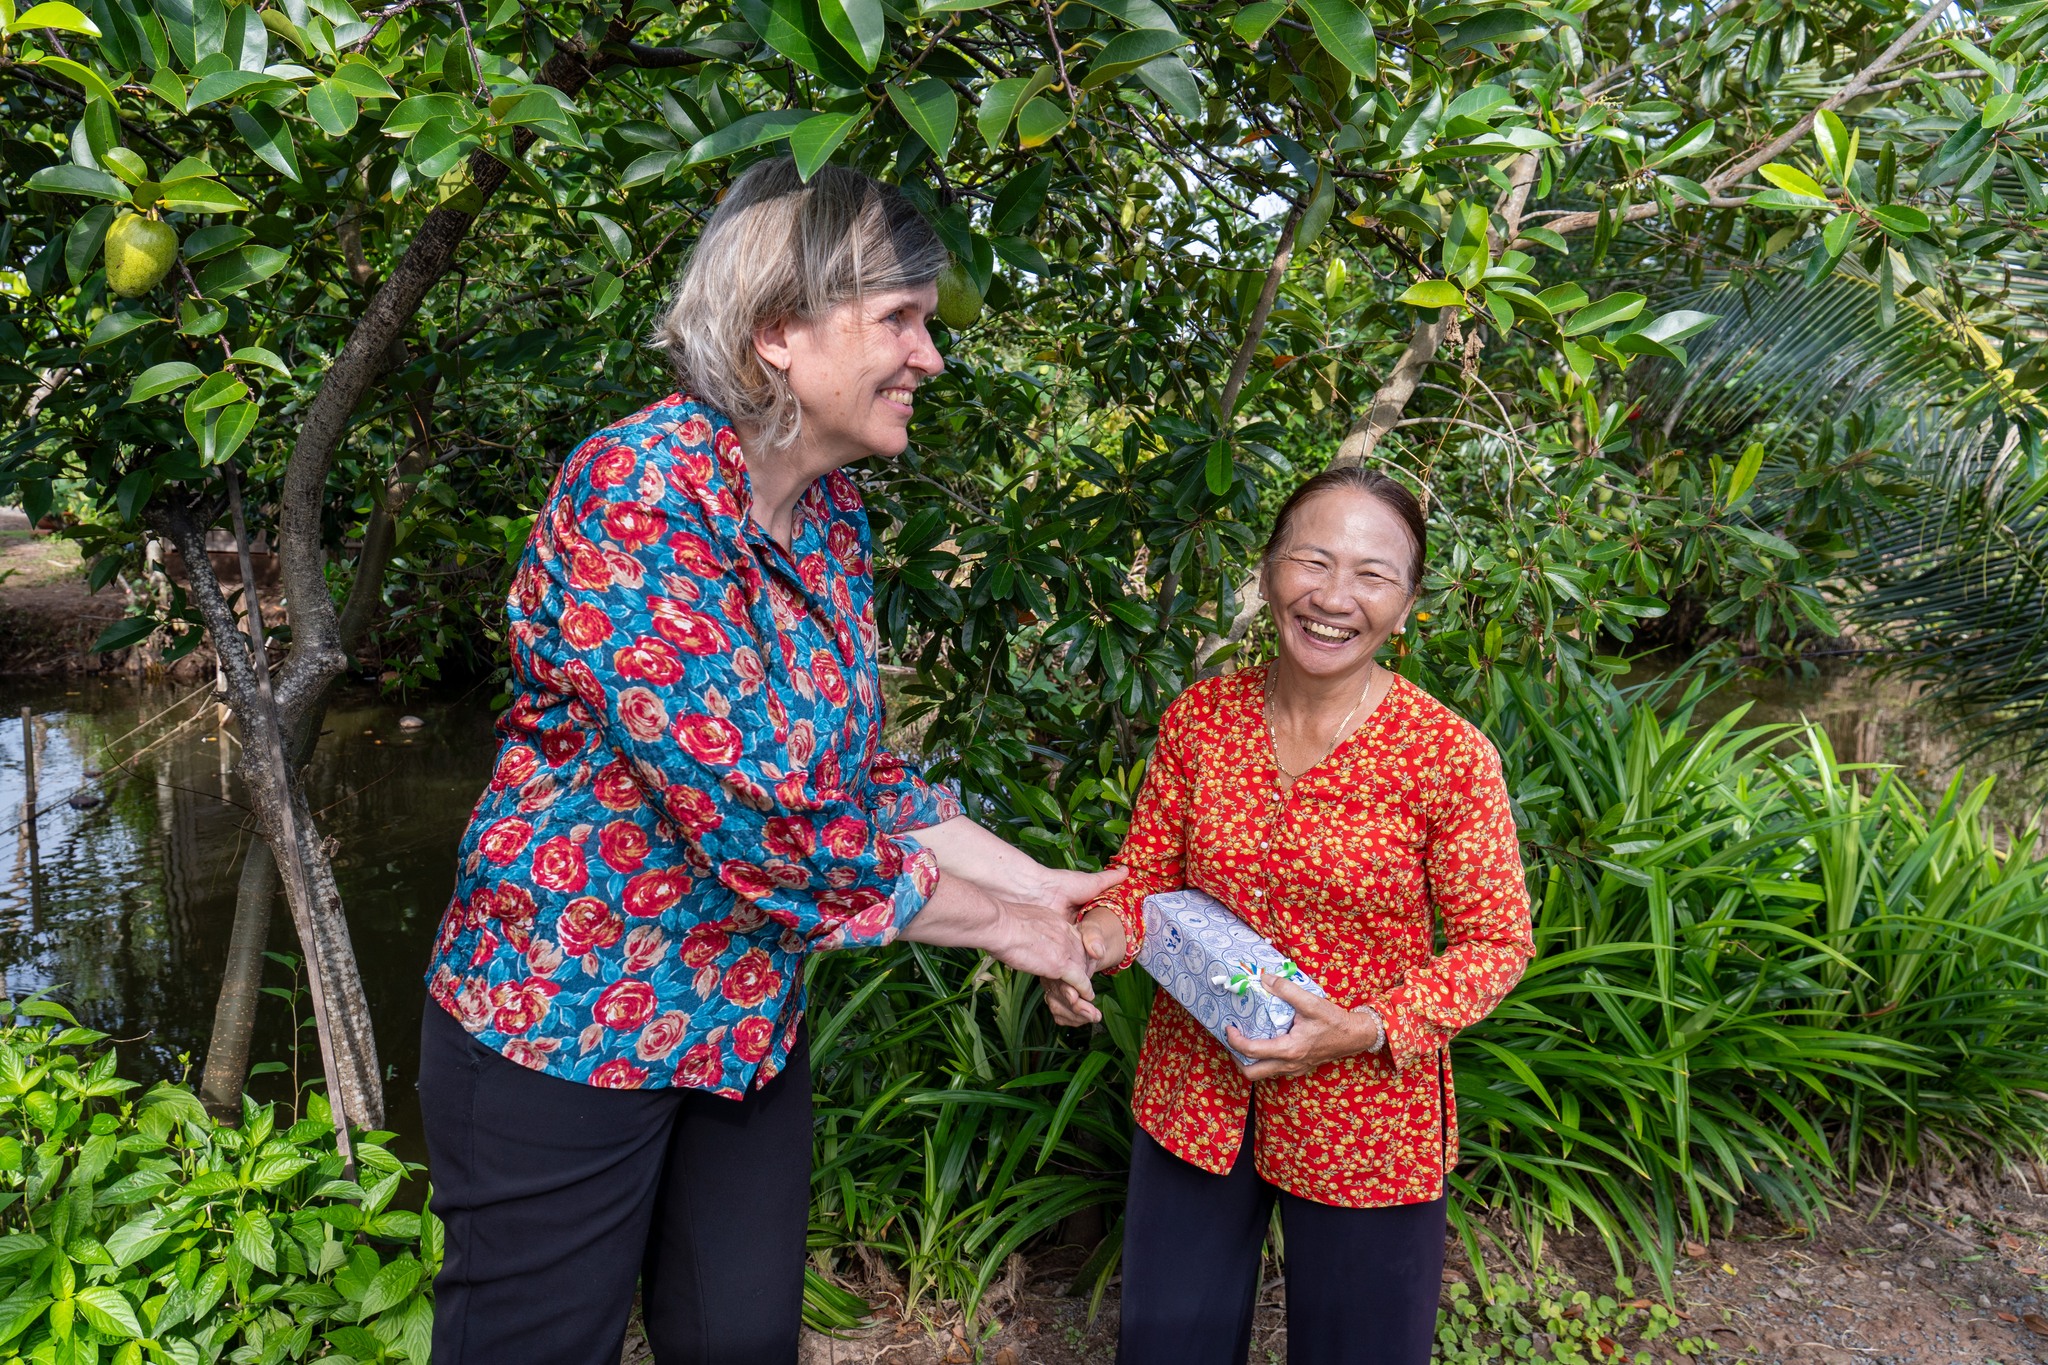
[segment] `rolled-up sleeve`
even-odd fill
[[[538,528],[553,620],[544,611],[515,629],[513,662],[544,687],[576,697],[594,713],[603,738],[634,782],[688,841],[691,867],[819,949],[886,944],[923,907],[939,879],[936,858],[901,831],[906,802],[939,809],[940,798],[898,766],[894,784],[878,785],[876,765],[857,766],[847,786],[822,785],[809,760],[818,739],[777,690],[776,641],[758,626],[746,605],[778,587],[716,559],[717,544],[692,502],[658,479],[592,480],[587,459],[584,472],[551,502],[552,518]],[[629,883],[627,913],[651,915],[683,893],[674,871],[664,869]]]
[[[1446,755],[1426,798],[1424,863],[1429,901],[1443,924],[1445,949],[1405,975],[1396,987],[1366,1001],[1384,1021],[1388,1058],[1400,1070],[1434,1056],[1456,1033],[1488,1015],[1517,983],[1534,951],[1530,902],[1506,785],[1497,753],[1480,733],[1468,729]]]

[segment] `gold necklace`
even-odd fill
[[[1285,767],[1279,759],[1277,730],[1273,718],[1272,706],[1273,696],[1272,673],[1268,672],[1265,683],[1262,711],[1268,730],[1276,770],[1290,781],[1298,780],[1315,767],[1327,760],[1341,742],[1346,728],[1365,701],[1376,678],[1378,667],[1375,661],[1370,661],[1367,680],[1358,700],[1340,721],[1325,752],[1299,773]]]

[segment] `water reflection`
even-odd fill
[[[0,973],[11,996],[49,987],[87,1024],[119,1038],[123,1074],[140,1080],[196,1075],[207,1043],[230,934],[240,862],[251,837],[241,784],[230,775],[234,740],[207,697],[188,690],[91,681],[57,687],[0,689],[0,866]],[[409,709],[428,723],[418,731],[400,730],[401,710],[369,696],[348,695],[332,710],[307,776],[322,832],[338,842],[336,865],[386,1073],[389,1122],[410,1144],[417,1132],[413,1089],[423,966],[437,917],[454,883],[453,855],[469,810],[488,773],[493,747],[489,713],[482,705],[416,704]],[[294,1021],[284,1001],[266,997],[259,1009],[253,1058],[289,1062]],[[37,716],[41,815],[32,842],[18,823],[24,796],[22,705]],[[271,949],[291,953],[296,940],[280,898],[272,921]],[[73,791],[95,792],[103,801],[84,811],[64,803]],[[257,1093],[280,1098],[289,1083],[264,1077]],[[265,984],[289,986],[291,974],[273,963]],[[311,1070],[319,1064],[308,1030],[301,1062]]]

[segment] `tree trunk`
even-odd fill
[[[209,1111],[222,1121],[237,1120],[250,1062],[251,1045],[273,908],[279,886],[275,859],[267,843],[255,842],[249,849],[239,877],[236,912],[199,1094]]]

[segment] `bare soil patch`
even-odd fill
[[[2009,1179],[1965,1185],[1930,1181],[1915,1192],[1870,1192],[1846,1203],[1818,1231],[1780,1225],[1759,1212],[1742,1216],[1729,1237],[1688,1247],[1676,1278],[1675,1326],[1648,1331],[1657,1297],[1652,1274],[1624,1282],[1645,1298],[1618,1292],[1613,1265],[1596,1238],[1547,1239],[1534,1303],[1498,1316],[1529,1323],[1531,1330],[1477,1326],[1461,1336],[1459,1359],[1690,1365],[2031,1365],[2048,1364],[2048,1190],[2030,1172]],[[901,1286],[855,1285],[879,1306],[872,1326],[840,1339],[806,1332],[802,1365],[1113,1365],[1119,1305],[1113,1284],[1091,1321],[1087,1299],[1067,1293],[1084,1249],[1062,1248],[1015,1265],[1009,1282],[993,1291],[987,1309],[997,1325],[973,1342],[952,1305],[928,1306],[906,1318],[897,1310]],[[1262,1284],[1250,1365],[1279,1365],[1286,1360],[1285,1279],[1275,1264]],[[1446,1259],[1446,1322],[1460,1300],[1485,1302],[1461,1248],[1454,1243]],[[1573,1287],[1607,1297],[1606,1307],[1583,1313],[1570,1299]],[[650,1359],[636,1329],[624,1358],[631,1365]],[[1512,1280],[1519,1272],[1504,1253],[1488,1272]],[[1557,1328],[1583,1318],[1609,1324],[1584,1334]]]
[[[124,598],[117,587],[91,593],[76,545],[59,537],[32,529],[20,510],[0,508],[0,675],[27,676],[98,671],[108,663],[90,653],[90,645],[106,627],[125,613]]]

